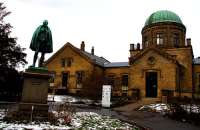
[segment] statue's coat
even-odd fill
[[[30,46],[31,50],[44,53],[49,53],[53,52],[52,36],[52,34],[50,28],[46,25],[42,24],[44,25],[40,25],[35,31],[32,37],[31,43]]]

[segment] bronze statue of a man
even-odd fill
[[[39,61],[39,65],[37,66],[42,67],[43,65],[45,53],[49,53],[53,52],[53,51],[52,34],[50,28],[48,26],[48,22],[49,21],[45,20],[43,21],[43,25],[40,25],[35,31],[32,37],[31,43],[30,45],[30,49],[34,51],[35,51],[33,62],[33,65],[31,66],[35,67],[35,63],[36,63],[38,57],[38,53],[41,52],[41,57]]]

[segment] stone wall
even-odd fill
[[[177,65],[174,63],[163,57],[159,54],[153,51],[150,51],[144,55],[140,58],[135,61],[135,63],[130,66],[130,82],[129,84],[131,89],[140,89],[140,93],[141,97],[145,97],[146,95],[146,81],[145,76],[146,78],[146,72],[157,72],[158,77],[157,78],[157,83],[158,87],[157,91],[158,97],[161,97],[162,94],[161,93],[163,89],[174,90],[176,89],[177,85],[177,75],[176,71],[177,69]],[[149,62],[148,59],[150,57],[154,57],[155,59],[155,63],[151,64],[147,63]]]
[[[67,91],[70,93],[76,93],[76,91],[80,89],[77,88],[76,77],[76,72],[78,71],[82,71],[84,72],[84,76],[85,78],[89,76],[93,73],[94,69],[94,65],[85,57],[84,57],[72,49],[72,48],[68,46],[54,58],[51,61],[51,62],[46,65],[49,71],[51,71],[55,73],[55,77],[54,86],[57,87],[62,87],[62,73],[65,72],[69,73],[68,80],[68,84]],[[61,60],[65,58],[69,58],[72,59],[71,65],[69,68],[68,66],[62,67],[61,64]]]

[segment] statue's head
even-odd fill
[[[44,26],[47,26],[48,25],[48,21],[46,20],[44,20],[43,23]]]

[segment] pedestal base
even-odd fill
[[[26,103],[35,103],[46,104],[47,102],[48,91],[49,85],[49,81],[50,75],[48,74],[38,73],[24,72],[23,75],[24,80],[23,87],[21,102]]]
[[[20,103],[19,106],[19,113],[20,113],[22,117],[21,118],[29,120],[30,120],[34,121],[32,120],[38,121],[36,120],[43,121],[47,121],[48,119],[48,111],[49,107],[48,104],[28,103]]]
[[[23,77],[24,79],[22,95],[21,102],[19,105],[19,112],[26,118],[30,118],[30,115],[32,119],[38,118],[48,118],[48,111],[47,98],[48,94],[49,82],[50,75],[47,70],[40,72],[37,70],[41,70],[39,69],[37,69],[31,68],[32,69],[27,69],[26,72],[23,73]],[[35,71],[36,69],[37,71]]]

